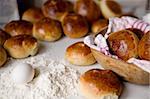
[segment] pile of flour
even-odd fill
[[[57,61],[52,60],[48,57],[45,55],[38,55],[27,59],[21,60],[10,60],[9,63],[10,64],[8,67],[1,69],[0,74],[0,99],[67,99],[68,96],[73,95],[77,95],[77,87],[79,75],[79,72],[76,70],[61,63]],[[11,72],[15,66],[15,64],[16,64],[20,62],[27,63],[32,65],[35,68],[36,72],[35,78],[29,83],[27,84],[18,84],[14,83],[10,77],[11,76]]]

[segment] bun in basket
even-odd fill
[[[68,1],[62,0],[50,0],[46,1],[42,7],[42,10],[45,17],[49,17],[49,18],[57,20],[62,21],[66,14],[73,11],[73,4]]]
[[[93,21],[92,28],[92,32],[96,34],[97,34],[103,30],[107,28],[109,22],[107,22],[109,21],[105,19],[102,19],[98,20],[94,22]]]
[[[76,65],[80,65],[81,66],[94,64],[96,61],[91,52],[90,48],[87,46],[82,42],[78,42],[68,47],[66,50],[65,56],[68,61],[72,64]]]
[[[12,36],[20,35],[24,35],[24,34],[28,35],[32,35],[32,27],[33,27],[32,23],[29,22],[24,20],[14,20],[16,21],[12,21],[5,25],[4,30]]]
[[[112,53],[116,55],[123,60],[126,61],[130,58],[135,57],[135,58],[138,57],[138,53],[137,48],[138,50],[138,44],[139,40],[137,36],[132,32],[128,30],[120,30],[122,31],[115,32],[110,34],[107,40],[108,40],[110,51],[111,49]]]
[[[112,17],[118,17],[122,15],[122,8],[121,7],[116,1],[112,0],[100,0],[100,6],[102,14],[106,19],[108,19]]]
[[[22,18],[22,20],[30,21],[28,22],[34,23],[42,19],[43,17],[44,19],[44,16],[40,8],[30,8],[24,12]]]
[[[6,40],[10,37],[10,35],[1,29],[0,30],[0,45],[3,45]]]
[[[87,99],[118,99],[121,94],[123,90],[123,85],[122,83],[117,76],[117,75],[110,70],[103,70],[97,69],[93,69],[91,70],[90,70],[84,73],[80,78],[79,83],[79,87],[81,92],[86,98]]]
[[[71,38],[80,38],[84,36],[88,33],[89,30],[87,22],[81,15],[75,14],[67,14],[62,23],[63,29],[65,35]]]
[[[139,40],[138,51],[139,57],[142,59],[150,61],[150,31],[145,34],[144,35],[140,41]]]
[[[8,39],[6,41],[4,44],[4,48],[6,49],[10,56],[12,56],[14,58],[25,58],[31,55],[32,56],[36,54],[38,50],[38,43],[36,39],[29,35],[17,35],[19,36],[15,36]]]
[[[0,47],[0,68],[3,64],[4,66],[5,61],[6,63],[7,58],[7,54],[5,50],[1,45]]]
[[[129,30],[133,32],[135,34],[136,34],[139,39],[139,40],[143,37],[144,33],[140,30],[135,28],[129,28],[126,30]]]
[[[77,0],[75,4],[74,11],[75,9],[75,12],[81,15],[87,19],[89,23],[90,22],[91,23],[95,21],[100,18],[101,14],[101,12],[99,6],[93,1],[95,0]]]
[[[38,39],[40,40],[47,41],[53,41],[57,40],[61,37],[62,33],[61,23],[60,25],[59,21],[53,20],[49,18],[43,18],[43,19],[35,23],[34,22],[33,29],[33,36]]]

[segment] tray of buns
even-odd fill
[[[115,0],[78,0],[70,2],[69,0],[47,0],[42,5],[42,7],[33,7],[26,10],[23,14],[20,20],[13,20],[5,24],[3,28],[0,29],[0,99],[148,99],[150,96],[149,90],[150,78],[149,80],[150,72],[150,22],[148,18],[150,14],[142,15],[143,19],[138,16],[131,11],[125,12],[123,1]]]

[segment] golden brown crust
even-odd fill
[[[109,21],[105,19],[101,19],[96,21],[94,23],[93,21],[92,28],[92,32],[97,34],[98,33],[107,28],[109,22],[107,22]]]
[[[0,30],[0,45],[3,45],[6,40],[10,37],[10,35],[1,29]]]
[[[49,18],[43,18],[43,19],[35,23],[34,22],[33,29],[33,36],[38,39],[40,40],[49,41],[53,41],[58,40],[61,36],[62,35],[62,31],[61,24],[60,25],[59,21],[53,20]]]
[[[64,19],[62,24],[64,33],[65,33],[65,35],[71,38],[79,38],[85,36],[88,32],[89,28],[88,30],[88,25],[86,21],[81,15],[75,14],[68,14]]]
[[[101,97],[106,96],[111,94],[114,95],[120,96],[123,89],[123,85],[122,83],[117,76],[117,75],[110,70],[103,70],[97,69],[93,69],[91,70],[90,70],[84,73],[80,78],[79,82],[80,86],[80,90],[86,95],[84,96],[92,96],[93,98],[89,97],[91,98],[88,97],[88,99],[106,99],[104,98],[100,98]],[[98,98],[96,97],[100,97]]]
[[[71,63],[77,65],[87,65],[94,64],[96,62],[93,56],[89,47],[87,46],[82,42],[77,42],[77,43],[70,45],[66,50],[66,54],[65,55],[67,60]]]
[[[47,17],[57,20],[61,21],[62,19],[66,14],[67,13],[72,12],[73,11],[73,7],[72,3],[68,2],[70,1],[58,0],[47,0],[49,1],[45,2],[42,8],[43,14]]]
[[[73,44],[67,48],[67,52],[71,53],[74,49],[74,53],[78,53],[83,56],[85,56],[91,53],[91,51],[89,47],[87,46],[82,42],[78,42],[74,44]]]
[[[30,21],[28,22],[34,23],[42,19],[43,17],[44,19],[44,16],[40,8],[30,8],[24,12],[22,18],[22,20]]]
[[[7,59],[7,54],[3,47],[1,45],[0,48],[0,67],[3,66]]]
[[[4,30],[12,36],[21,35],[25,34],[28,35],[32,35],[32,27],[33,27],[32,23],[29,22],[24,20],[14,20],[16,21],[12,21],[5,25]]]
[[[102,14],[106,19],[108,19],[112,17],[118,17],[122,15],[122,8],[121,7],[116,1],[112,0],[101,0],[100,2],[100,6]]]
[[[113,54],[117,55],[117,56],[125,61],[126,61],[130,58],[135,57],[139,56],[138,55],[137,49],[139,40],[136,35],[132,32],[128,30],[120,30],[122,31],[115,32],[110,34],[107,40],[108,40],[109,45],[110,49],[111,50]]]
[[[95,0],[77,0],[75,4],[75,8],[74,8],[76,13],[77,13],[85,17],[89,22],[93,22],[97,20],[97,18],[98,20],[101,15],[100,9],[98,5],[93,1]]]
[[[116,2],[112,0],[106,0],[106,4],[110,9],[112,11],[117,14],[118,14],[122,13],[121,6]]]
[[[138,49],[138,53],[140,58],[145,60],[149,60],[150,62],[150,31],[145,34],[144,35],[140,41],[139,42]]]
[[[140,30],[135,28],[130,28],[126,29],[129,30],[135,34],[136,34],[139,39],[139,40],[143,37],[144,33]]]
[[[13,37],[12,37],[6,40],[5,44],[4,42],[4,47],[8,52],[10,55],[11,56],[15,58],[23,58],[27,57],[31,55],[35,55],[37,53],[38,47],[38,43],[36,39],[29,35],[18,35]]]
[[[133,64],[130,64],[124,61],[112,58],[108,56],[107,56],[100,52],[93,49],[91,49],[92,52],[95,58],[100,65],[101,63],[101,65],[104,69],[108,69],[111,70],[116,73],[123,78],[123,79],[132,83],[139,84],[150,84],[149,81],[149,75],[150,75],[149,73],[145,71]]]

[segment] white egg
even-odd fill
[[[30,65],[25,63],[21,63],[17,64],[15,68],[13,70],[11,74],[11,77],[15,83],[27,83],[31,81],[33,79],[35,72],[34,68]]]

